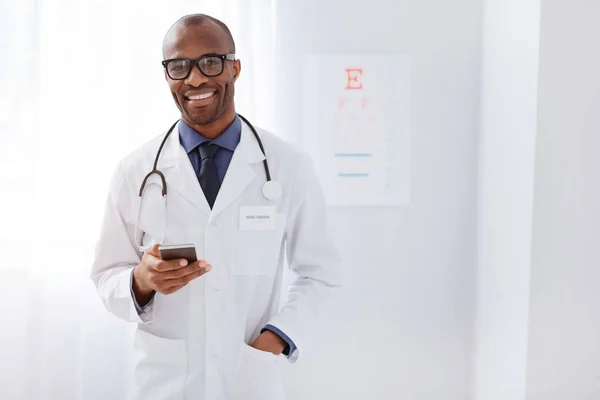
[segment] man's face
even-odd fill
[[[234,84],[240,72],[240,61],[223,60],[223,72],[219,76],[207,77],[194,65],[187,78],[182,80],[174,80],[169,78],[165,70],[165,76],[175,101],[186,123],[196,125],[205,125],[215,122],[224,115],[226,111],[233,107],[234,89]],[[230,45],[227,34],[217,25],[210,22],[206,22],[198,26],[178,27],[169,35],[163,51],[165,59],[183,58],[194,59],[207,54],[227,54],[231,52]]]

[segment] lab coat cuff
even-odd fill
[[[299,354],[299,349],[302,348],[302,340],[300,337],[292,327],[285,324],[284,319],[279,315],[273,318],[265,327],[269,326],[277,329],[276,333],[280,332],[288,338],[293,338],[293,341],[289,340],[294,346],[293,350],[292,347],[287,356],[287,360],[292,363],[298,362]],[[286,337],[281,336],[284,341]]]
[[[131,302],[133,305],[138,316],[137,321],[139,323],[146,323],[154,321],[154,294],[150,301],[144,307],[140,306],[135,297],[135,294],[133,290],[133,278],[134,268],[132,268],[129,278],[129,290],[131,297]]]
[[[294,343],[288,336],[275,326],[268,324],[261,330],[261,334],[262,333],[267,330],[271,331],[277,335],[286,342],[286,346],[284,350],[283,349],[283,354],[289,357],[292,354],[296,351],[296,347]]]
[[[134,269],[131,270],[130,281],[130,290],[131,296],[138,314],[139,315],[143,314],[153,303],[154,299],[154,295],[153,293],[152,297],[148,303],[144,306],[140,306],[135,296],[135,294],[133,290],[133,279]]]

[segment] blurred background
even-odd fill
[[[600,45],[600,3],[596,0],[369,0],[242,0],[149,2],[138,0],[0,0],[0,168],[0,399],[124,400],[130,375],[133,325],[122,323],[102,309],[89,275],[109,180],[116,163],[126,154],[167,129],[178,117],[160,65],[162,38],[172,23],[185,14],[202,12],[223,20],[231,28],[243,67],[236,89],[236,109],[257,125],[307,149],[319,160],[319,147],[304,97],[308,86],[305,62],[311,54],[399,54],[412,60],[402,76],[410,82],[403,93],[407,140],[399,154],[407,168],[403,177],[408,190],[401,203],[382,205],[330,204],[331,226],[347,272],[347,285],[321,340],[297,365],[284,365],[289,399],[492,400],[598,400],[600,396],[600,248],[598,243],[600,220]],[[390,86],[399,76],[389,73]]]

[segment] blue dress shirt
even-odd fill
[[[222,183],[235,150],[240,141],[241,133],[241,119],[237,116],[232,124],[221,134],[211,142],[220,146],[213,158],[217,172],[218,179]],[[201,144],[212,141],[197,132],[182,121],[179,123],[179,134],[180,142],[187,153],[197,177],[202,163],[198,148]]]
[[[220,146],[214,157],[215,165],[219,181],[222,183],[235,150],[240,141],[241,135],[242,121],[237,115],[232,124],[221,134],[211,142]],[[183,121],[182,119],[179,124],[179,136],[180,142],[187,154],[197,176],[200,171],[202,161],[198,150],[198,146],[211,140],[201,135]],[[261,330],[261,334],[266,330],[272,331],[284,340],[286,344],[283,354],[289,357],[295,351],[296,347],[292,340],[280,330],[276,327],[271,325],[267,325]],[[146,306],[140,307],[135,298],[132,287],[133,271],[132,271],[130,284],[132,297],[137,310],[141,314],[153,301],[153,297]]]

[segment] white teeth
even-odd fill
[[[215,92],[211,92],[209,93],[208,93],[197,95],[188,96],[188,99],[193,100],[200,100],[205,99],[211,97],[214,93]]]

